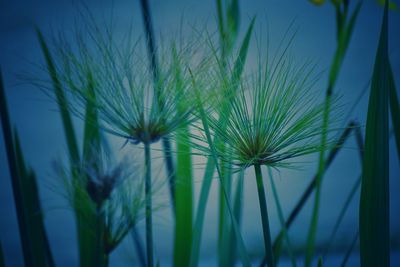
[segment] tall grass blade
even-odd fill
[[[340,267],[345,267],[347,264],[348,260],[354,249],[356,244],[359,237],[359,233],[357,230],[357,232],[353,238],[352,242],[346,252],[341,263]]]
[[[213,159],[209,158],[207,161],[201,189],[200,194],[199,202],[196,214],[193,231],[193,237],[191,257],[190,266],[196,267],[198,265],[200,250],[203,225],[206,206],[209,193],[211,186],[212,179],[214,172],[215,167],[215,163]],[[239,54],[235,62],[234,70],[232,79],[235,83],[234,84],[236,85],[241,75],[246,59],[250,40],[254,24],[254,18],[249,26],[240,48]],[[226,114],[230,113],[230,108],[225,106],[221,112],[226,112]],[[218,143],[218,140],[214,140],[215,143]]]
[[[36,29],[37,36],[43,53],[46,61],[47,66],[47,70],[51,78],[53,85],[54,94],[55,94],[61,115],[68,149],[69,149],[69,154],[72,166],[73,166],[80,162],[79,151],[77,141],[75,135],[75,131],[72,122],[71,115],[68,108],[68,102],[63,90],[59,79],[57,73],[52,57],[45,40],[44,37],[39,29]]]
[[[288,252],[292,266],[295,267],[297,266],[296,261],[295,255],[294,255],[292,246],[285,223],[284,217],[279,198],[278,193],[276,189],[275,183],[273,179],[273,175],[270,167],[268,167],[268,172],[270,180],[272,190],[277,209],[278,215],[282,230],[286,243]]]
[[[388,123],[388,112],[389,104],[388,100],[390,87],[390,81],[388,51],[388,9],[386,0],[385,10],[383,17],[380,38],[376,56],[370,94],[366,127],[365,148],[363,167],[361,191],[359,224],[360,234],[360,248],[361,266],[365,267],[372,266],[380,266],[384,267],[390,265],[389,200],[389,153],[388,142],[389,138]]]
[[[16,156],[13,138],[12,130],[10,125],[10,121],[8,113],[7,103],[5,93],[3,85],[2,75],[0,69],[0,111],[3,133],[7,156],[12,186],[15,205],[16,207],[17,221],[19,229],[23,255],[25,266],[34,266],[35,263],[32,249],[30,246],[31,243],[29,239],[29,228],[28,216],[24,211],[24,207],[22,183],[20,175],[18,169],[18,164]]]
[[[0,267],[5,267],[5,262],[3,250],[1,242],[0,243]]]
[[[244,244],[243,238],[242,237],[233,212],[230,205],[229,197],[224,189],[224,194],[227,204],[227,208],[230,215],[233,229],[235,233],[235,236],[238,242],[238,252],[242,265],[246,267],[251,267],[250,260]],[[199,97],[198,102],[198,107],[200,115],[204,128],[208,144],[211,150],[212,154],[212,158],[214,161],[214,163],[222,186],[222,177],[221,170],[218,163],[218,159],[210,132],[206,115],[203,107]],[[197,90],[197,88],[194,89]]]
[[[90,162],[96,155],[100,148],[101,143],[100,128],[98,122],[98,117],[96,108],[94,104],[96,96],[95,97],[95,92],[94,88],[95,86],[92,74],[89,72],[87,75],[87,82],[88,80],[87,91],[88,97],[92,98],[94,101],[87,101],[84,121],[85,123],[84,128],[83,151],[83,157],[85,162]]]
[[[338,76],[353,30],[355,22],[361,7],[361,2],[359,2],[354,11],[347,25],[344,16],[342,21],[338,21],[338,29],[339,33],[337,47],[330,70],[327,91],[326,89],[325,104],[322,126],[323,132],[321,136],[321,152],[320,150],[318,169],[316,178],[316,188],[314,204],[312,216],[307,238],[307,242],[305,266],[309,267],[313,258],[316,235],[318,225],[319,211],[320,197],[321,185],[325,168],[325,152],[327,140],[327,128],[329,124],[329,118],[332,98],[333,90],[337,80]]]
[[[190,141],[190,130],[188,126],[186,126],[178,130],[177,134],[176,147],[177,152],[176,171],[175,198],[175,214],[176,216],[174,250],[174,266],[190,266],[190,257],[192,242],[193,210],[193,192],[192,169],[192,165]],[[176,87],[177,94],[183,94],[181,70],[175,53],[175,62],[174,64],[175,74],[177,82]],[[185,112],[184,103],[178,103],[178,112]]]
[[[289,229],[311,195],[315,188],[317,175],[315,175],[303,193],[293,209],[290,213],[286,221],[286,228]],[[354,122],[350,122],[344,130],[329,153],[325,167],[325,172],[329,167],[335,158],[342,147],[349,137],[352,131],[358,128]],[[275,239],[273,245],[274,257],[277,263],[282,251],[282,243],[284,239],[283,231],[281,230]],[[265,266],[266,263],[264,259],[260,266]]]
[[[77,180],[74,182],[79,182],[77,167],[80,165],[80,156],[74,128],[69,110],[69,104],[64,92],[55,67],[54,62],[43,35],[38,28],[36,31],[39,42],[47,64],[47,70],[52,80],[54,92],[60,112],[64,130],[67,145],[69,153],[70,165],[73,179]],[[88,216],[84,218],[76,212],[76,219],[78,239],[79,249],[80,265],[81,267],[92,266],[95,259],[95,237],[91,234],[91,230],[90,226],[95,219]],[[79,201],[79,192],[75,192],[74,201]],[[84,134],[88,135],[86,130]]]
[[[18,168],[22,187],[24,212],[27,214],[29,239],[31,243],[30,245],[35,262],[34,266],[45,266],[47,262],[49,266],[55,266],[53,258],[44,225],[42,211],[40,203],[38,187],[35,173],[31,170],[27,169],[22,152],[18,135],[14,129],[14,144]]]
[[[345,202],[340,211],[339,215],[336,220],[335,223],[334,227],[330,235],[327,247],[323,256],[324,259],[328,254],[335,240],[337,231],[338,231],[340,225],[343,220],[344,216],[346,213],[356,194],[361,184],[361,177],[358,177],[354,183],[347,197]]]
[[[36,177],[33,171],[27,168],[25,162],[17,133],[14,130],[14,137],[11,129],[6,98],[2,81],[2,76],[0,71],[0,108],[2,125],[11,177],[15,204],[17,211],[17,216],[24,259],[25,266],[55,266],[44,225]]]
[[[399,159],[400,157],[400,108],[396,89],[395,82],[393,74],[390,63],[389,66],[389,97],[390,109],[392,121],[395,137],[397,148],[397,153]]]
[[[242,219],[243,200],[244,182],[244,172],[243,170],[239,172],[237,180],[236,188],[234,196],[234,215],[238,225],[240,227]],[[228,252],[229,257],[227,266],[235,266],[235,265],[237,258],[236,253],[237,255],[237,243],[234,232],[231,228],[230,230],[230,234],[228,243],[229,249],[229,254]]]

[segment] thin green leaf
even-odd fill
[[[244,171],[240,171],[238,175],[235,194],[234,197],[234,215],[239,227],[240,227],[242,219],[243,200],[244,182]],[[227,266],[235,266],[235,263],[237,259],[236,255],[237,253],[237,243],[234,232],[231,228],[230,230],[230,234],[228,243],[229,249],[229,261]]]
[[[238,251],[243,266],[249,267],[251,266],[249,257],[245,247],[243,239],[231,208],[229,197],[224,189],[224,194],[227,205],[227,209],[231,217],[232,225],[236,238],[238,242]],[[198,107],[200,115],[204,128],[207,140],[209,145],[212,152],[212,158],[214,161],[215,167],[217,171],[220,181],[222,186],[222,177],[221,170],[218,163],[218,159],[210,132],[206,115],[199,96],[198,97]],[[196,94],[199,95],[198,89],[194,85],[196,92]]]
[[[3,250],[1,242],[0,243],[0,267],[5,267],[5,262]]]
[[[174,266],[190,266],[190,256],[192,241],[193,209],[193,192],[192,169],[192,165],[190,141],[190,128],[186,125],[177,131],[176,149],[177,151],[176,174],[175,195],[175,213],[176,217],[174,251]],[[181,71],[179,63],[175,52],[174,54],[175,68],[175,74],[177,82],[176,86],[177,94],[183,94]],[[183,103],[178,103],[178,112],[185,113],[185,109],[181,107]]]
[[[285,223],[285,221],[284,217],[279,198],[278,193],[276,189],[275,182],[274,182],[272,173],[271,168],[268,168],[268,172],[270,180],[274,198],[276,205],[277,210],[279,219],[281,224],[282,232],[286,242],[287,246],[288,253],[291,261],[292,266],[296,267],[297,266],[296,261],[295,255],[294,255],[292,246],[288,233]]]
[[[359,233],[357,230],[357,232],[353,238],[352,242],[346,251],[346,252],[341,263],[340,267],[345,267],[347,264],[348,260],[354,249],[356,244],[359,237]]]
[[[341,66],[351,38],[356,19],[357,19],[362,2],[359,2],[352,14],[352,16],[346,26],[337,25],[340,30],[339,33],[337,47],[330,70],[328,85],[326,92],[322,126],[323,132],[321,136],[321,152],[320,150],[318,169],[316,178],[316,190],[311,222],[309,228],[307,239],[305,267],[310,267],[312,259],[314,255],[314,249],[317,229],[318,225],[319,211],[320,197],[321,185],[324,174],[325,166],[325,152],[327,140],[327,128],[329,124],[329,121],[333,90],[335,86]],[[340,24],[343,21],[339,20]]]
[[[389,78],[388,41],[388,8],[386,4],[382,22],[381,33],[375,63],[371,86],[366,127],[365,150],[363,166],[360,205],[359,227],[360,231],[360,248],[361,266],[365,267],[372,266],[390,266],[390,260],[389,199],[389,148],[388,111],[389,105],[388,101],[390,86]]]
[[[52,79],[54,94],[55,94],[61,115],[68,149],[69,149],[69,154],[72,166],[73,166],[80,162],[79,150],[78,147],[74,127],[72,122],[71,115],[68,108],[69,104],[63,90],[59,79],[57,73],[50,51],[42,34],[39,29],[36,29],[37,36],[43,53],[46,61],[47,66],[47,70]]]
[[[24,205],[22,183],[18,168],[18,164],[15,152],[13,136],[8,113],[7,102],[4,90],[1,71],[0,69],[0,111],[3,133],[7,156],[12,186],[15,205],[16,206],[17,220],[19,229],[22,248],[25,266],[34,266],[35,262],[33,252],[30,246],[31,243],[29,233],[29,226],[28,217],[24,210]]]
[[[83,157],[85,162],[89,162],[93,159],[96,154],[92,154],[98,152],[100,148],[101,137],[100,136],[100,130],[98,122],[98,116],[96,108],[94,104],[96,98],[95,94],[93,77],[90,71],[87,75],[88,84],[87,87],[87,92],[88,96],[94,100],[92,101],[87,101],[85,113],[85,117],[84,121],[85,123],[84,128],[83,151]]]
[[[15,130],[14,142],[17,164],[21,181],[21,186],[23,197],[23,203],[24,211],[27,217],[28,222],[28,232],[30,243],[30,247],[32,251],[34,263],[34,266],[45,266],[47,262],[49,266],[55,266],[54,261],[50,249],[47,236],[44,225],[37,184],[36,177],[33,171],[27,169],[21,148],[19,138]]]
[[[389,94],[390,110],[395,137],[397,148],[398,159],[399,157],[400,159],[400,108],[396,89],[395,82],[393,74],[390,63],[389,65]]]
[[[196,267],[198,265],[200,250],[203,225],[206,206],[209,193],[211,186],[212,178],[214,173],[215,163],[211,158],[207,160],[202,186],[200,193],[200,196],[193,231],[193,242],[191,256],[190,266]],[[238,81],[243,71],[244,64],[246,60],[248,48],[254,24],[254,19],[253,19],[247,31],[242,43],[239,54],[235,62],[235,64],[232,78],[232,82],[237,88]],[[221,112],[231,113],[228,107],[225,107]],[[218,140],[214,140],[215,143],[218,143]]]

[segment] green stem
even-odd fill
[[[145,155],[145,195],[146,203],[145,207],[146,211],[146,237],[147,259],[147,267],[153,267],[153,244],[152,221],[152,198],[151,194],[152,190],[151,181],[151,166],[150,147],[150,143],[144,143]]]
[[[323,130],[321,140],[321,150],[319,156],[319,163],[318,170],[316,178],[315,187],[315,197],[313,210],[311,222],[308,234],[307,245],[306,257],[305,262],[305,266],[307,267],[311,266],[311,263],[313,258],[315,242],[318,223],[319,213],[320,196],[321,190],[321,183],[325,168],[325,149],[327,141],[327,129],[329,121],[329,117],[331,102],[331,92],[332,91],[328,90],[326,97],[324,113],[323,118]]]
[[[101,208],[101,204],[97,204],[96,207],[96,236],[95,251],[93,263],[93,267],[97,267],[98,266],[102,267],[106,267],[109,265],[105,262],[106,252],[105,254],[104,240],[105,228],[104,221],[104,217]]]
[[[256,164],[254,167],[256,176],[258,193],[259,199],[260,210],[262,219],[263,232],[264,238],[264,243],[266,256],[267,264],[270,267],[274,267],[272,248],[271,236],[270,232],[268,215],[267,206],[265,195],[265,193],[262,176],[261,169],[260,165]]]

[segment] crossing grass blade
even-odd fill
[[[337,46],[330,70],[328,84],[326,92],[322,127],[324,131],[321,136],[321,150],[320,152],[316,183],[315,197],[312,215],[307,238],[306,256],[305,265],[306,267],[310,266],[314,255],[314,251],[316,235],[318,225],[319,211],[320,197],[321,185],[324,174],[325,166],[325,152],[327,140],[327,134],[326,130],[329,124],[329,121],[332,98],[333,91],[346,53],[352,34],[356,20],[360,11],[362,2],[360,0],[347,23],[345,15],[337,22],[338,33],[338,39]],[[347,5],[346,1],[344,4]]]
[[[278,193],[276,189],[275,182],[274,182],[272,173],[271,168],[268,167],[268,173],[270,180],[272,190],[277,210],[279,219],[281,226],[283,235],[286,242],[288,252],[292,266],[295,267],[297,266],[296,261],[295,255],[294,255],[292,246],[285,223],[284,217],[279,198]]]
[[[392,120],[392,124],[394,131],[397,148],[397,153],[399,160],[400,158],[400,108],[396,89],[395,82],[393,74],[390,63],[389,65],[389,95],[390,111]]]
[[[0,71],[0,107],[2,127],[6,146],[7,154],[11,177],[15,204],[17,211],[17,216],[25,266],[55,266],[44,225],[36,177],[33,171],[27,168],[22,152],[18,136],[16,130],[12,131],[9,118],[6,98],[2,81],[2,76]]]
[[[176,168],[175,199],[175,213],[176,217],[174,249],[174,266],[189,266],[190,262],[190,255],[192,243],[193,208],[193,192],[192,169],[192,163],[190,141],[190,130],[188,126],[185,126],[178,130],[176,144],[177,155]],[[176,79],[177,80],[176,87],[177,94],[183,94],[181,71],[179,62],[176,53],[174,53],[174,67]],[[183,103],[178,103],[178,109],[185,104]],[[185,112],[184,108],[178,112]]]
[[[353,238],[353,239],[345,254],[341,263],[340,267],[345,267],[347,264],[348,260],[354,249],[356,244],[359,237],[359,233],[357,230],[357,232]]]
[[[0,267],[5,267],[5,262],[3,250],[1,242],[0,243]]]
[[[246,250],[242,236],[233,212],[231,208],[229,197],[222,182],[222,175],[220,167],[218,163],[218,159],[208,125],[207,117],[201,102],[200,97],[198,100],[198,106],[199,112],[203,125],[208,144],[211,150],[212,158],[214,161],[215,167],[217,171],[221,186],[224,190],[224,194],[227,206],[228,211],[231,218],[232,227],[235,234],[236,239],[238,243],[238,252],[242,265],[246,267],[251,267],[250,259]],[[197,90],[197,88],[194,89]]]
[[[24,204],[23,197],[22,184],[20,176],[18,169],[18,165],[16,157],[12,131],[9,118],[6,98],[4,89],[3,84],[2,75],[0,69],[0,111],[2,127],[8,162],[15,205],[16,206],[17,220],[19,229],[23,255],[25,265],[29,267],[34,265],[34,256],[30,247],[29,232],[28,224],[27,215],[24,211]]]
[[[365,145],[365,151],[363,165],[360,204],[359,229],[360,229],[360,250],[361,266],[365,267],[374,266],[380,266],[385,267],[390,265],[389,191],[389,152],[388,143],[389,139],[388,120],[388,115],[389,104],[388,100],[390,87],[390,73],[388,54],[388,7],[386,1],[377,53],[376,55],[369,100],[366,128]]]
[[[236,188],[234,196],[234,215],[238,225],[240,227],[242,219],[243,200],[244,182],[244,172],[243,170],[238,173]],[[230,228],[230,233],[228,241],[229,252],[228,255],[229,255],[228,262],[227,266],[235,266],[235,265],[237,258],[236,253],[237,255],[237,243],[233,229]]]
[[[81,161],[77,142],[75,134],[75,130],[72,121],[71,114],[69,110],[69,104],[64,92],[56,70],[55,64],[43,35],[38,28],[36,31],[37,35],[47,66],[47,70],[52,81],[54,93],[56,97],[57,103],[59,108],[62,121],[67,145],[69,153],[70,164],[72,176],[74,179],[79,179],[78,177],[77,168]],[[85,219],[76,212],[76,220],[79,249],[80,267],[92,266],[93,264],[95,252],[95,237],[91,235],[90,222],[95,220],[95,218],[88,218],[88,215]],[[93,133],[89,134],[89,132],[95,132],[89,129],[96,126],[90,125],[85,125],[85,148],[88,152],[89,143],[88,139],[91,138]],[[90,106],[86,107],[87,114],[87,118],[91,118],[93,116]],[[77,191],[73,201],[79,201],[79,195]],[[77,202],[74,206],[79,205]],[[81,181],[76,180],[77,183]],[[89,211],[88,214],[92,214]]]
[[[286,221],[286,228],[289,229],[303,208],[306,202],[309,198],[315,188],[317,175],[315,175],[301,196],[299,200],[295,206],[290,213],[290,214]],[[335,158],[345,142],[346,142],[353,130],[358,128],[354,122],[350,122],[344,130],[340,136],[331,150],[327,158],[324,171],[326,171],[332,163]],[[284,239],[284,236],[281,230],[274,241],[273,246],[274,257],[277,263],[282,252],[282,247]],[[266,263],[264,258],[260,266],[265,266]]]
[[[53,58],[52,57],[43,35],[39,29],[36,29],[37,36],[44,56],[46,61],[47,66],[47,70],[51,78],[54,92],[60,112],[64,129],[67,145],[72,166],[80,162],[80,159],[78,145],[75,135],[75,131],[72,122],[71,115],[68,108],[68,102],[63,90],[61,83],[58,77]]]
[[[199,202],[197,210],[194,224],[193,229],[193,238],[190,265],[194,267],[198,266],[200,251],[202,231],[205,213],[208,197],[210,191],[212,179],[214,172],[215,166],[215,162],[210,158],[207,162],[203,178],[201,191],[200,192]],[[253,19],[250,24],[241,45],[240,49],[239,54],[235,62],[232,77],[232,81],[235,86],[236,87],[242,73],[246,59],[250,40],[251,37],[255,19]],[[230,113],[229,107],[224,107],[220,112],[226,112],[225,115]],[[218,140],[214,140],[215,143],[218,143]]]
[[[98,122],[98,118],[97,111],[94,105],[96,99],[95,92],[95,86],[92,74],[88,71],[87,78],[88,83],[87,88],[87,93],[88,97],[92,98],[94,101],[87,101],[84,121],[85,123],[84,127],[83,150],[83,157],[85,162],[90,162],[96,155],[100,148],[101,137],[100,134],[100,130]]]

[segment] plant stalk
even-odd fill
[[[152,196],[151,173],[151,163],[150,146],[150,142],[144,143],[145,155],[145,195],[146,203],[145,207],[146,211],[146,238],[147,260],[147,267],[153,267],[153,244],[152,221]]]
[[[261,214],[263,230],[264,240],[265,251],[266,255],[266,259],[268,267],[274,267],[273,255],[272,248],[271,236],[270,232],[268,215],[266,199],[265,195],[265,191],[263,183],[261,168],[259,164],[254,165],[258,191],[260,210]]]
[[[153,28],[148,2],[147,0],[142,0],[140,1],[143,18],[144,25],[147,44],[147,48],[150,61],[150,67],[152,72],[154,84],[154,89],[155,97],[157,97],[157,102],[160,109],[164,105],[159,97],[159,66],[156,53]],[[174,216],[175,214],[175,170],[172,153],[171,146],[171,140],[167,137],[163,137],[162,140],[163,152],[166,164],[167,173],[169,178],[169,184],[170,194]]]

